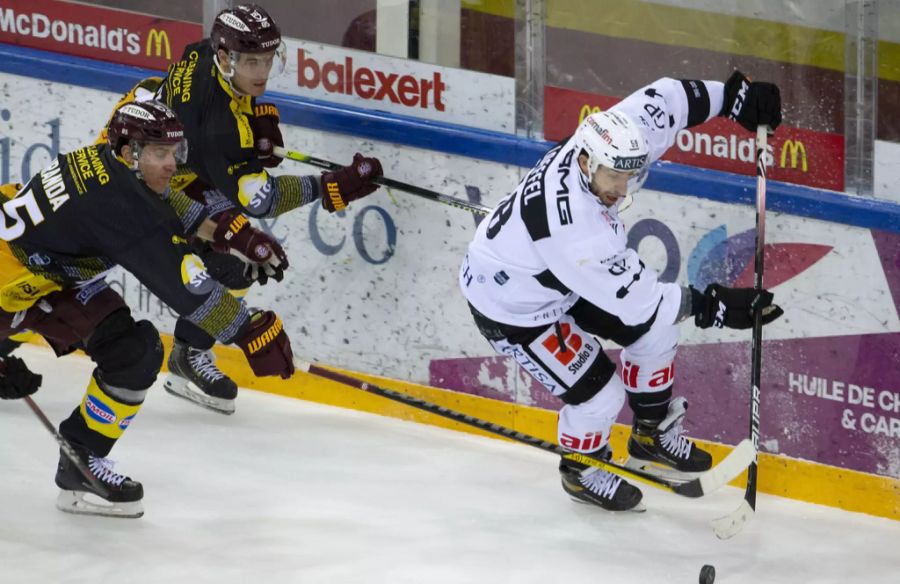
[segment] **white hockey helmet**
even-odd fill
[[[580,125],[574,135],[575,146],[586,151],[589,158],[588,165],[591,178],[601,165],[618,171],[640,171],[636,174],[646,176],[649,154],[649,145],[636,124],[627,114],[615,111],[605,111],[589,115]]]

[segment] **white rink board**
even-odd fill
[[[284,283],[253,288],[247,299],[251,306],[273,308],[282,316],[297,354],[341,366],[419,382],[428,382],[430,360],[493,354],[474,328],[456,282],[457,269],[476,222],[470,213],[402,193],[382,192],[354,204],[343,217],[305,208],[279,219],[264,222],[264,227],[284,241],[292,264]],[[778,302],[799,308],[766,329],[767,340],[900,331],[900,322],[868,231],[814,220],[769,213],[766,243],[827,245],[835,248],[810,268],[776,288]],[[119,96],[115,94],[0,74],[0,117],[8,123],[0,127],[0,168],[5,177],[20,181],[23,168],[34,173],[49,162],[48,150],[57,146],[64,151],[92,140]],[[356,150],[381,157],[387,176],[463,198],[476,190],[490,206],[513,188],[524,169],[394,145],[288,127],[283,130],[288,147],[346,164]],[[753,228],[753,209],[647,191],[639,194],[635,206],[623,216],[629,229],[639,224],[670,231],[681,257],[677,280],[686,284],[688,257],[711,232],[724,229],[729,237]],[[152,319],[165,333],[174,330],[172,313],[141,291],[133,277],[121,273],[112,278],[139,316]],[[683,344],[744,339],[738,331],[700,331],[685,325]],[[660,239],[650,236],[638,248],[650,267],[665,270],[667,252]],[[286,160],[276,172],[318,173],[316,169]]]

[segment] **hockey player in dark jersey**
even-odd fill
[[[173,180],[173,189],[181,189],[206,206],[205,213],[219,224],[227,224],[241,214],[256,218],[274,217],[318,200],[329,213],[344,209],[350,202],[373,193],[378,187],[370,181],[383,173],[379,160],[356,154],[350,166],[318,176],[271,175],[270,170],[282,161],[273,154],[273,146],[283,146],[277,107],[256,101],[265,90],[270,77],[284,70],[285,58],[280,30],[264,9],[255,5],[242,5],[222,11],[215,20],[209,38],[187,46],[181,59],[170,65],[166,79],[143,80],[125,99],[141,99],[155,95],[176,111],[191,145],[187,163]],[[183,318],[175,324],[175,345],[168,362],[170,372],[165,385],[167,391],[223,413],[233,414],[237,385],[216,367],[211,349],[216,339]],[[205,245],[194,250],[204,259],[214,277],[233,290],[245,289],[253,283],[282,278],[282,269],[256,270]]]
[[[293,375],[292,352],[281,322],[273,312],[253,312],[208,275],[201,260],[186,246],[187,236],[196,230],[222,248],[263,263],[277,260],[281,248],[268,236],[239,221],[213,229],[200,212],[202,206],[181,193],[169,190],[170,179],[187,152],[182,127],[173,112],[161,102],[148,101],[120,106],[109,125],[109,144],[89,146],[60,156],[19,190],[6,188],[0,225],[0,340],[27,328],[43,336],[60,356],[80,347],[97,363],[81,403],[58,428],[108,493],[97,492],[66,457],[61,455],[55,481],[61,490],[57,505],[64,511],[133,517],[142,515],[142,484],[114,471],[107,455],[138,412],[162,365],[163,349],[158,332],[149,321],[135,321],[120,296],[108,286],[103,276],[112,268],[120,264],[163,301],[198,328],[222,342],[240,346],[256,376]],[[0,369],[0,397],[20,397],[36,390],[40,383],[16,357],[7,357]],[[101,495],[107,504],[92,503],[85,494]]]
[[[552,148],[478,229],[459,272],[460,287],[469,303],[476,325],[497,352],[512,358],[564,403],[558,418],[558,443],[575,451],[609,457],[610,429],[626,400],[635,415],[628,447],[631,466],[672,469],[681,476],[710,469],[712,457],[683,434],[687,400],[673,395],[680,322],[692,317],[698,327],[750,328],[755,308],[762,311],[763,325],[782,315],[770,292],[711,284],[703,292],[660,280],[630,247],[618,210],[625,197],[641,187],[651,164],[673,145],[679,131],[721,115],[755,131],[758,124],[776,128],[781,121],[780,92],[772,83],[752,82],[737,71],[727,82],[663,78],[633,93],[607,111],[587,116],[572,137]],[[559,468],[563,489],[573,498],[611,510],[641,510],[642,491],[612,473],[562,459]],[[620,374],[596,338],[609,339],[622,346]]]

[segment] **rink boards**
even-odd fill
[[[472,325],[456,283],[456,270],[478,219],[469,214],[401,193],[380,192],[334,217],[313,207],[262,224],[285,245],[293,265],[284,283],[253,289],[247,299],[252,306],[275,308],[283,318],[297,355],[341,367],[414,383],[391,382],[391,386],[425,394],[430,400],[552,440],[557,402],[508,361],[494,355]],[[765,331],[760,487],[767,492],[896,518],[900,517],[900,367],[900,324],[897,307],[900,302],[900,235],[771,212],[767,227],[767,284],[788,313]],[[663,278],[702,287],[711,280],[741,286],[752,284],[753,213],[751,207],[647,191],[624,217],[631,243]],[[119,95],[113,92],[1,74],[0,178],[6,181],[33,174],[48,163],[50,152],[65,151],[93,139]],[[712,445],[733,444],[746,435],[750,352],[747,333],[702,331],[684,325],[676,391],[692,400],[687,430]],[[344,163],[356,150],[381,157],[387,176],[490,205],[510,191],[524,171],[521,167],[289,126],[283,131],[288,147]],[[288,382],[254,379],[232,349],[218,348],[229,371],[242,386],[435,423],[427,416],[355,391],[301,377]],[[173,331],[174,316],[128,274],[119,271],[110,278],[139,317],[152,319],[165,333]],[[276,172],[313,173],[317,170],[286,161]],[[620,445],[625,426],[618,426],[613,445]]]

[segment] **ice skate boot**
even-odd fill
[[[202,350],[191,347],[182,341],[176,340],[168,360],[169,374],[164,385],[167,392],[186,399],[217,412],[225,414],[233,414],[235,410],[234,401],[237,395],[237,384],[217,368],[212,350]]]
[[[647,510],[641,501],[643,493],[636,487],[627,482],[620,476],[602,469],[591,467],[563,458],[560,462],[559,469],[563,489],[572,499],[578,502],[593,504],[610,511],[628,511],[641,512]],[[608,461],[612,453],[607,446],[593,455]]]
[[[626,466],[643,470],[667,478],[688,480],[697,474],[711,468],[712,459],[710,454],[696,446],[690,439],[685,436],[682,424],[688,405],[687,401],[683,396],[670,401],[666,418],[661,421],[635,419],[628,443],[628,452],[630,456]],[[656,465],[661,465],[668,468],[664,469]]]
[[[95,456],[85,448],[72,443],[73,450],[93,477],[106,492],[101,492],[90,483],[71,460],[61,450],[55,481],[61,491],[58,496],[56,505],[59,510],[69,513],[127,518],[140,518],[144,513],[142,504],[143,490],[141,483],[113,471],[113,461]]]

